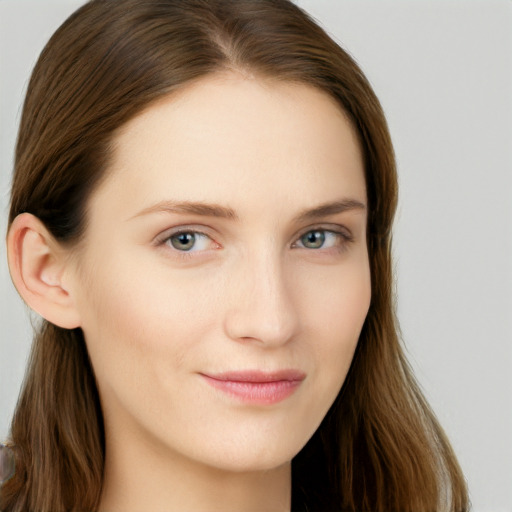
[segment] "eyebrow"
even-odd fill
[[[316,207],[302,212],[294,218],[295,222],[300,223],[315,220],[315,219],[341,213],[348,211],[355,210],[366,211],[366,206],[363,202],[353,199],[346,199],[343,200],[325,203]]]
[[[133,218],[153,213],[168,213],[189,214],[193,214],[201,216],[216,217],[224,218],[232,220],[238,220],[238,217],[234,211],[230,208],[214,204],[199,202],[187,202],[162,201],[140,211],[131,218]]]
[[[186,202],[163,201],[139,211],[133,218],[153,213],[166,213],[191,214],[208,217],[215,217],[238,221],[239,217],[233,209],[220,205],[201,202]],[[293,220],[297,223],[301,223],[332,215],[341,213],[352,210],[357,210],[366,211],[366,206],[363,202],[353,199],[345,199],[341,200],[325,203],[311,209],[305,210],[297,215]]]

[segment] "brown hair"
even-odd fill
[[[286,0],[92,0],[79,9],[57,30],[41,54],[29,83],[17,142],[9,224],[20,213],[29,212],[40,218],[57,240],[70,245],[79,241],[86,228],[86,202],[107,170],[113,137],[121,126],[159,98],[213,72],[228,68],[249,71],[256,75],[311,85],[334,97],[356,127],[364,155],[369,211],[367,234],[372,282],[372,300],[352,365],[341,392],[315,434],[292,462],[292,509],[315,511],[467,511],[468,501],[464,479],[448,441],[415,382],[401,348],[394,315],[391,252],[391,228],[397,200],[397,182],[392,144],[380,104],[358,65],[299,8]],[[16,453],[17,473],[2,489],[0,508],[3,512],[22,511],[53,512],[96,509],[101,492],[104,457],[104,435],[99,397],[81,329],[66,330],[43,321],[34,339],[30,362],[11,428],[11,443]]]

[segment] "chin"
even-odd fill
[[[288,464],[303,447],[308,439],[303,439],[290,444],[290,432],[285,435],[274,435],[265,439],[261,438],[257,440],[249,438],[245,440],[233,440],[229,443],[218,443],[214,450],[205,448],[201,453],[201,458],[206,464],[227,472],[256,472],[273,470]]]
[[[289,464],[296,453],[279,456],[265,453],[255,454],[246,454],[238,453],[232,457],[226,455],[221,459],[212,462],[212,466],[219,470],[231,473],[245,473],[266,472],[278,469]]]

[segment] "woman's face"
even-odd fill
[[[268,469],[289,461],[312,436],[340,390],[348,370],[370,302],[370,276],[366,240],[366,193],[362,158],[354,130],[332,98],[310,87],[225,73],[210,76],[159,102],[125,125],[115,139],[114,158],[107,178],[90,198],[86,238],[71,276],[73,292],[101,396],[107,438],[140,444],[161,454],[172,454],[198,463],[234,471]]]

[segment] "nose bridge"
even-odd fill
[[[240,259],[234,283],[232,287],[233,293],[231,307],[226,318],[226,328],[230,337],[238,339],[253,339],[268,345],[277,345],[285,343],[292,337],[297,327],[298,319],[293,300],[293,296],[282,259],[278,253],[269,247],[265,247],[251,253]]]

